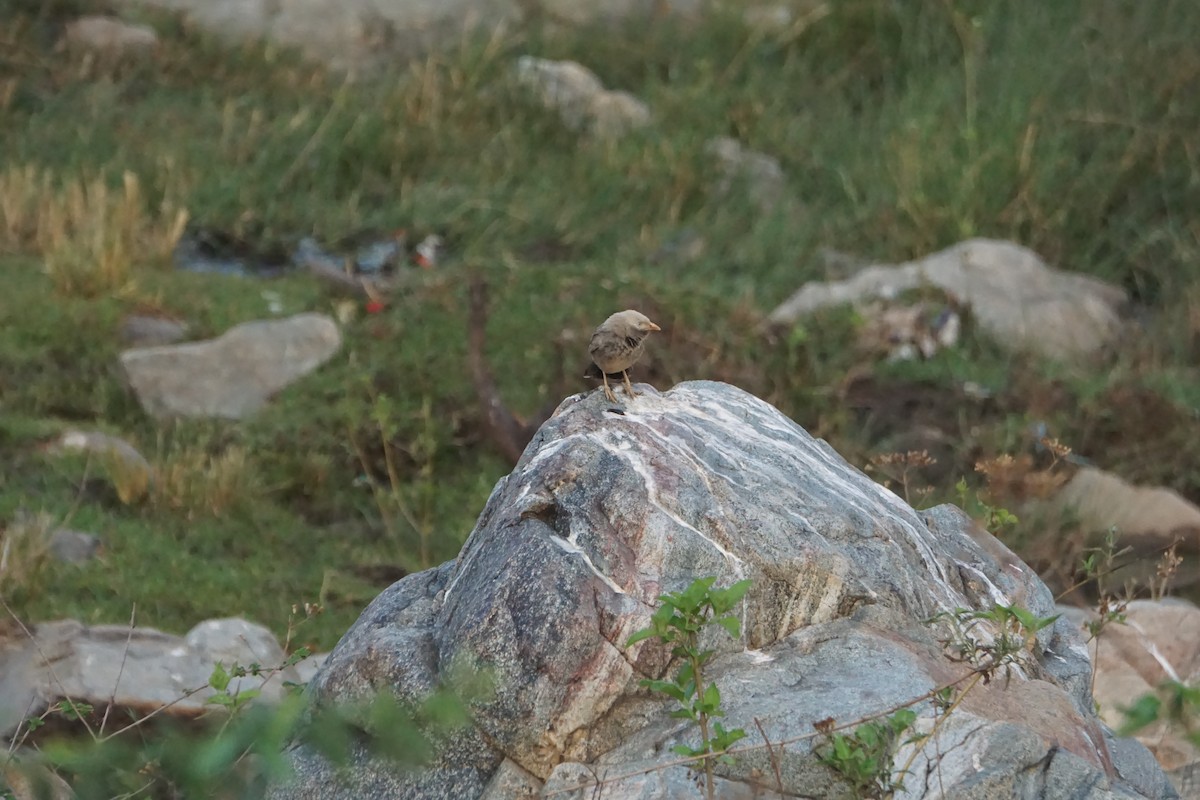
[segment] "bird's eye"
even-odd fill
[[[630,336],[631,337],[626,337],[625,341],[628,347],[632,348],[636,348],[640,341],[634,337]]]

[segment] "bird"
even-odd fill
[[[644,340],[649,333],[662,330],[659,326],[638,311],[631,309],[612,314],[593,332],[589,347],[589,354],[602,375],[604,392],[610,402],[616,403],[617,399],[608,383],[608,375],[620,373],[627,391],[631,397],[636,396],[626,371],[640,359],[644,351]]]

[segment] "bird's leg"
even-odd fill
[[[625,387],[630,397],[636,397],[637,395],[632,386],[629,378],[627,370],[623,370],[622,375]]]
[[[609,386],[607,379],[607,375],[601,369],[603,380],[603,386],[606,396],[610,402],[617,403],[617,398]]]

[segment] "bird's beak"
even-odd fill
[[[652,322],[647,322],[647,331],[661,331],[662,329],[656,324]]]

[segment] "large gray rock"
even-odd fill
[[[807,283],[770,314],[769,323],[785,327],[820,309],[831,306],[893,298],[902,293],[930,285],[938,287],[964,305],[969,306],[979,326],[1003,346],[1063,359],[1091,355],[1115,340],[1122,328],[1120,310],[1128,299],[1122,289],[1089,276],[1053,269],[1027,248],[1008,242],[983,239],[971,239],[916,261],[895,265],[872,265],[846,280]]]
[[[791,740],[778,760],[788,796],[837,796],[836,778],[813,755],[812,722],[831,717],[846,722],[910,701],[966,672],[948,659],[938,640],[947,630],[927,621],[938,612],[1016,603],[1041,616],[1053,613],[1052,595],[1029,568],[953,506],[917,513],[763,401],[727,385],[695,381],[661,394],[648,387],[616,412],[600,393],[568,398],[538,433],[511,474],[499,482],[456,561],[403,579],[381,594],[347,633],[309,686],[316,706],[362,699],[382,690],[417,699],[441,683],[452,663],[475,662],[493,674],[499,688],[492,699],[474,704],[475,723],[442,746],[429,768],[408,775],[360,752],[343,772],[299,744],[288,752],[297,778],[272,790],[279,800],[527,796],[540,781],[543,793],[669,761],[673,744],[697,742],[695,727],[670,717],[671,705],[637,687],[640,678],[667,673],[670,654],[655,641],[624,648],[628,636],[647,624],[660,593],[682,589],[698,576],[715,576],[721,586],[746,577],[754,583],[740,609],[742,637],[711,636],[717,655],[710,671],[721,688],[729,724],[755,732],[757,719],[775,743]],[[1060,620],[1043,630],[1010,678],[976,685],[937,734],[938,747],[906,745],[897,758],[915,757],[907,797],[1168,797],[1170,789],[1137,789],[1118,776],[1145,748],[1114,754],[1091,707],[1087,653],[1074,626]],[[633,798],[697,797],[694,777],[677,765],[605,785],[602,796]],[[752,797],[775,778],[766,752],[758,748],[719,768],[721,797]],[[928,701],[917,703],[918,729],[931,731],[935,712]],[[975,633],[985,639],[998,633],[985,623]],[[592,797],[591,788],[560,796]]]
[[[0,738],[10,735],[22,718],[35,716],[63,698],[102,707],[110,702],[142,714],[162,709],[169,715],[191,718],[212,707],[204,704],[214,692],[206,686],[215,664],[251,666],[254,662],[268,669],[281,664],[286,656],[274,636],[263,627],[237,618],[204,621],[183,637],[147,628],[131,628],[121,625],[85,625],[72,619],[32,625],[28,634],[16,625],[0,630]],[[299,682],[300,677],[291,666],[276,679],[265,682],[262,677],[233,678],[228,687],[229,693],[260,688],[263,701],[277,701],[285,695],[284,681]]]
[[[238,419],[257,411],[276,393],[328,361],[340,349],[341,337],[336,321],[326,315],[306,313],[280,320],[256,321],[235,326],[216,339],[185,344],[126,350],[120,356],[120,363],[143,408],[153,416],[218,417]]]

